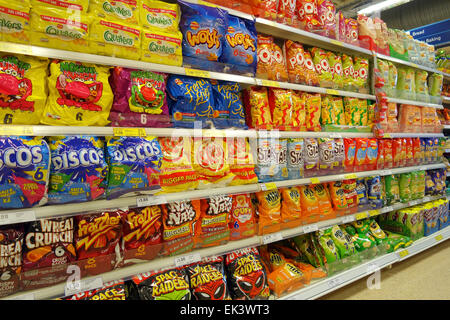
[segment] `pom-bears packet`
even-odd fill
[[[156,137],[148,136],[150,137],[107,137],[106,154],[107,163],[109,168],[108,177],[108,185],[106,191],[106,195],[109,200],[126,194],[153,193],[160,190],[159,176],[162,160],[162,154],[160,145]]]
[[[178,1],[182,13],[179,26],[183,36],[182,46],[183,50],[184,62],[202,69],[209,69],[214,66],[213,63],[218,61],[222,54],[226,30],[228,23],[228,13],[224,10],[218,8],[195,4],[182,1]]]
[[[236,66],[236,68],[230,65],[232,72],[235,69],[239,69],[241,73],[250,73],[254,75],[256,71],[257,61],[257,35],[254,21],[243,19],[233,16],[228,16],[228,26],[225,38],[222,56],[219,58],[220,62]]]
[[[166,127],[170,126],[170,120],[167,102],[165,82],[167,78],[166,74],[156,72],[130,69],[119,67],[114,67],[110,81],[111,87],[114,93],[114,101],[111,109],[110,118],[112,126],[128,126],[151,127]]]
[[[220,113],[218,110],[214,110],[214,101],[211,83],[206,79],[182,76],[169,76],[167,83],[167,90],[169,97],[169,107],[173,122],[175,127],[183,127],[194,128],[194,121],[201,121],[202,125],[204,128],[208,127],[208,120],[219,117]]]
[[[68,137],[60,136],[48,137],[48,141],[51,152],[51,167],[48,200],[49,204],[59,204],[73,202],[82,202],[94,200],[102,196],[106,188],[107,165],[104,156],[104,142],[101,137],[85,136],[72,136]]]
[[[214,102],[214,108],[220,110],[219,114],[227,115],[227,118],[224,117],[214,118],[213,122],[216,128],[225,127],[233,127],[246,129],[244,109],[240,93],[241,87],[239,83],[222,81],[211,80]],[[228,110],[228,113],[224,112]]]
[[[26,208],[45,204],[47,201],[47,194],[50,166],[50,152],[47,142],[41,137],[18,137],[11,136],[7,137],[0,137],[0,209]]]

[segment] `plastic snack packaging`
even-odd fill
[[[361,232],[357,232],[356,228],[352,225],[345,225],[345,230],[351,237],[356,250],[359,252],[372,248],[376,246],[376,242],[373,236],[368,232],[363,233]]]
[[[104,142],[102,138],[90,136],[71,136],[69,137],[57,136],[48,137],[48,141],[51,152],[51,158],[52,164],[50,174],[50,181],[48,197],[49,204],[60,204],[74,202],[82,202],[94,200],[104,195],[106,184],[106,179],[108,170],[104,154]]]
[[[237,240],[250,237],[256,234],[257,229],[256,222],[256,215],[255,211],[250,194],[240,194],[236,195],[232,195],[232,208],[230,214],[230,220],[229,224],[230,232],[230,240]]]
[[[384,167],[385,169],[389,169],[394,167],[394,163],[393,144],[393,139],[383,139],[384,141]]]
[[[122,258],[120,253],[122,233],[122,216],[126,211],[118,210],[113,212],[105,211],[93,214],[79,215],[74,218],[75,224],[74,241],[77,254],[77,258],[80,264],[81,270],[83,274],[93,275],[106,272],[111,270],[118,266],[122,263]]]
[[[153,0],[140,0],[140,6],[139,11],[140,13],[139,18],[141,26],[146,29],[151,29],[156,28],[161,29],[167,32],[177,32],[179,29],[180,13],[180,9],[178,4],[173,4],[165,2]]]
[[[359,105],[359,99],[356,98],[344,97],[343,102],[344,100],[344,105],[345,117],[347,125],[356,126],[360,126],[361,124],[361,113],[359,110],[360,106]]]
[[[130,209],[122,215],[123,233],[122,240],[124,265],[146,261],[154,259],[162,249],[163,228],[162,215],[162,210],[159,205]]]
[[[257,38],[257,65],[256,76],[260,78],[265,78],[265,79],[269,78],[270,69],[272,68],[273,59],[272,54],[273,56],[273,46],[274,42],[273,37],[268,36],[264,36],[258,33]]]
[[[187,268],[166,268],[156,271],[143,273],[136,275],[129,281],[127,281],[127,289],[128,295],[127,300],[191,300],[191,295],[190,286]],[[173,290],[169,290],[168,288],[173,288]]]
[[[288,138],[287,143],[287,163],[288,177],[291,181],[291,179],[298,179],[303,178],[304,174],[304,155],[305,151],[304,140],[301,138]]]
[[[221,196],[213,196],[207,199],[201,199],[201,214],[198,222],[195,226],[196,230],[195,232],[198,240],[195,246],[198,247],[207,247],[219,245],[226,243],[229,239],[230,232],[229,227],[230,214],[232,206],[232,197],[227,195]]]
[[[366,171],[376,170],[377,165],[378,153],[379,152],[377,139],[375,138],[371,138],[373,139],[368,139],[368,144],[366,157],[365,168]]]
[[[400,196],[399,185],[397,175],[387,175],[389,176],[385,176],[385,185],[386,195],[387,205],[391,205],[400,201]]]
[[[334,139],[330,138],[318,138],[319,154],[319,170],[321,175],[325,175],[329,174],[332,170],[333,165],[334,161]]]
[[[282,50],[278,45],[273,42],[272,45],[272,52],[271,65],[269,69],[268,70],[268,79],[271,80],[284,82],[288,81],[288,74],[287,67],[284,55]]]
[[[366,59],[358,57],[354,57],[354,70],[355,80],[355,84],[359,89],[366,88],[368,83],[369,69],[369,61]]]
[[[384,169],[385,163],[384,155],[385,139],[379,139],[377,140],[378,144],[378,154],[376,164],[376,170],[379,170]]]
[[[77,300],[98,301],[100,300],[105,301],[109,301],[126,300],[126,286],[124,281],[113,281],[105,283],[101,288],[88,291],[81,292],[74,295],[67,297],[61,299],[63,300]]]
[[[411,181],[410,182],[410,190],[411,194],[410,196],[411,200],[414,200],[419,199],[420,195],[418,191],[418,187],[420,183],[419,183],[418,179],[419,179],[418,171],[412,171],[414,172],[410,172]]]
[[[397,104],[395,103],[390,103],[392,102],[388,103],[387,117],[387,121],[388,125],[387,130],[389,132],[399,132],[399,125],[397,119],[398,112],[397,109]]]
[[[340,256],[338,251],[332,238],[331,237],[331,228],[328,228],[324,230],[319,230],[317,234],[316,235],[318,238],[318,242],[324,251],[327,263],[330,264],[338,260],[340,260]]]
[[[68,9],[68,3],[60,1],[52,1],[51,7],[47,4],[51,1],[39,1],[40,5],[33,5],[30,16],[30,44],[38,46],[42,46],[57,49],[90,53],[91,49],[89,45],[89,41],[91,33],[90,27],[91,23],[91,16],[82,11],[80,6],[72,6]]]
[[[272,116],[273,127],[277,129],[284,130],[291,130],[292,126],[292,91],[290,90],[274,88],[269,88],[269,104]]]
[[[406,144],[406,166],[414,166],[413,149],[413,138],[405,138]]]
[[[13,2],[9,1],[0,1],[0,12],[3,22],[0,28],[0,39],[6,42],[14,42],[28,44],[32,36],[30,28],[30,5],[23,6],[17,3],[17,1]]]
[[[227,254],[225,258],[225,265],[228,283],[228,288],[230,289],[232,300],[253,300],[268,299],[270,292],[268,284],[266,267],[262,260],[258,249],[254,247],[250,248],[240,249]]]
[[[393,160],[392,163],[392,167],[395,168],[400,167],[403,162],[402,157],[402,139],[400,138],[394,138],[396,139],[392,139],[392,156]]]
[[[340,89],[344,87],[344,76],[343,71],[342,60],[341,56],[330,51],[327,51],[327,59],[329,63],[333,81],[335,87]]]
[[[279,169],[275,171],[274,174],[273,180],[275,181],[279,181],[286,180],[288,177],[287,160],[287,139],[275,139],[274,144],[274,155],[275,161]]]
[[[26,6],[30,6],[34,8],[39,7],[47,7],[64,11],[71,13],[74,11],[77,13],[80,12],[86,13],[89,8],[89,0],[58,0],[60,1],[52,0],[19,0],[15,2],[23,3],[17,5]],[[1,0],[4,1],[6,0]]]
[[[328,188],[330,196],[333,206],[334,209],[338,215],[343,213],[344,211],[348,209],[348,204],[346,198],[345,192],[342,181],[336,181],[334,182],[329,182],[328,184]]]
[[[372,209],[381,209],[383,206],[382,189],[380,176],[372,176],[374,177],[370,177],[366,178],[366,182],[368,193],[368,200],[370,205]]]
[[[306,221],[311,222],[319,216],[320,212],[319,201],[314,190],[314,185],[307,186],[299,186],[298,188],[300,192],[300,199],[302,216],[302,220]]]
[[[47,87],[46,83],[48,60],[43,58],[36,58],[18,55],[2,54],[0,57],[0,77],[1,81],[0,90],[1,97],[0,102],[0,119],[3,119],[3,124],[39,124],[45,105],[47,98]]]
[[[140,0],[113,0],[115,1],[107,0],[91,0],[89,3],[89,9],[90,13],[96,16],[109,21],[128,24],[129,25],[135,25],[135,26],[140,24],[140,12],[139,8]]]
[[[257,151],[256,149],[257,157],[256,156],[257,162],[255,168],[255,173],[257,174],[259,182],[264,182],[273,181],[275,175],[281,170],[278,166],[278,159],[275,153],[275,147],[276,143],[275,139],[267,138],[260,138],[257,142]]]
[[[354,165],[355,171],[364,171],[365,169],[366,160],[367,156],[368,143],[369,139],[365,138],[356,138],[355,140],[356,144],[355,149],[355,160]]]
[[[344,235],[348,235],[345,230],[341,229],[341,227],[337,225],[331,228],[331,238],[335,244],[336,247],[340,257],[342,259],[349,256],[355,254],[356,250],[353,244],[349,238],[351,238]]]
[[[315,184],[312,189],[314,190],[315,195],[318,200],[319,207],[320,219],[330,219],[334,217],[334,211],[331,203],[329,191],[325,184],[321,184]]]
[[[305,93],[306,97],[305,101],[306,109],[306,125],[307,131],[321,131],[320,119],[321,113],[321,94],[313,94]]]
[[[272,116],[270,111],[268,95],[268,91],[266,87],[259,87],[253,86],[244,91],[244,97],[246,110],[247,124],[249,127],[257,129],[270,129],[272,126]]]
[[[342,185],[345,193],[345,197],[347,202],[348,210],[347,209],[348,214],[352,214],[357,212],[358,208],[358,194],[356,190],[357,184],[356,179],[347,179],[342,181]]]
[[[421,149],[421,139],[417,137],[418,138],[412,138],[413,144],[413,157],[414,165],[418,165],[422,164],[423,160],[423,153]]]
[[[345,160],[344,164],[345,168],[345,172],[353,172],[354,170],[355,159],[356,151],[356,140],[351,138],[344,138],[345,156]]]
[[[396,66],[392,63],[391,62],[387,62],[389,67],[389,78],[387,89],[389,89],[390,91],[387,90],[387,94],[391,96],[395,96],[396,94],[397,82],[398,78],[398,74]]]
[[[165,83],[167,75],[156,72],[129,69],[118,67],[114,67],[110,81],[111,87],[114,93],[114,99],[109,118],[112,122],[112,126],[161,127],[166,127],[171,126],[168,109]]]
[[[369,205],[367,189],[366,180],[365,178],[358,178],[360,179],[356,179],[356,190],[358,201],[358,210],[363,211],[363,210],[367,210],[370,208]]]
[[[428,101],[428,96],[429,92],[427,82],[428,72],[424,70],[416,70],[415,73],[415,80],[416,98],[421,101]]]
[[[141,33],[141,49],[139,58],[143,61],[153,63],[177,66],[181,66],[183,61],[182,50],[182,41],[183,37],[181,33],[177,31],[173,32],[167,32],[157,28],[151,29],[143,29]]]
[[[332,78],[333,76],[330,69],[330,64],[327,57],[327,53],[325,50],[315,47],[313,47],[310,52],[315,66],[316,71],[319,77],[320,85],[324,87],[332,87]]]
[[[436,97],[441,95],[443,83],[443,75],[441,74],[432,73],[428,78],[428,87],[430,96]]]
[[[336,38],[341,41],[345,41],[345,18],[342,12],[340,11],[339,10],[336,14]]]
[[[230,167],[230,171],[233,176],[232,180],[229,184],[230,186],[237,185],[250,184],[257,183],[258,179],[255,170],[255,163],[253,158],[253,154],[248,141],[246,138],[227,138],[228,163]]]
[[[306,95],[300,92],[296,91],[292,91],[291,95],[292,101],[292,129],[296,131],[306,131]]]
[[[228,14],[225,10],[213,7],[185,2],[180,0],[178,2],[182,12],[179,26],[183,36],[183,42],[182,42],[184,61],[198,66],[204,69],[210,68],[212,62],[217,62],[222,55],[223,51],[223,47],[225,40],[226,29],[228,24]]]
[[[312,138],[305,138],[304,141],[305,150],[304,153],[304,176],[306,177],[310,177],[314,176],[318,174],[319,166],[319,149],[318,142],[316,139]]]
[[[422,128],[423,132],[429,133],[433,133],[436,132],[436,119],[437,117],[436,108],[432,107],[420,107],[421,116],[422,120]]]
[[[300,24],[300,28],[309,32],[322,32],[323,26],[319,18],[318,11],[317,0],[298,0],[296,8],[297,14]]]
[[[106,137],[106,159],[108,166],[108,185],[106,191],[107,200],[127,195],[150,193],[154,193],[160,190],[160,181],[159,177],[162,159],[162,154],[160,145],[156,137]]]
[[[346,161],[345,146],[344,139],[340,138],[336,139],[334,139],[334,160],[332,170],[333,173],[341,173],[345,171],[345,159]]]
[[[411,200],[411,174],[409,173],[401,173],[400,176],[399,181],[399,185],[400,199],[402,203],[405,203]]]
[[[49,147],[46,141],[41,137],[26,137],[4,136],[0,138],[1,161],[2,165],[0,172],[0,209],[26,208],[43,205],[47,203],[47,194],[50,170],[50,162],[51,160]]]
[[[256,210],[258,217],[258,234],[261,235],[275,232],[281,230],[281,196],[278,190],[272,190],[270,191],[263,191],[255,193],[257,201],[257,205]]]
[[[109,73],[109,67],[97,66],[92,64],[67,61],[53,61],[50,65],[50,77],[48,78],[49,96],[44,111],[41,123],[49,125],[72,126],[104,126],[109,123],[108,118],[113,101],[113,94],[108,81]]]
[[[357,20],[350,18],[345,18],[346,41],[346,42],[351,44],[358,45],[358,24]]]
[[[244,108],[241,97],[241,84],[234,82],[217,81],[211,80],[214,99],[214,104],[216,109],[226,112],[222,112],[223,116],[219,116],[214,123],[217,126],[222,126],[239,128],[246,129]],[[226,113],[228,110],[228,115],[226,121],[224,121]]]
[[[354,72],[353,58],[352,57],[345,54],[343,54],[342,57],[342,63],[344,79],[344,88],[348,89],[353,87],[354,85],[354,80],[353,76]]]
[[[243,66],[245,73],[250,72],[252,76],[255,74],[257,65],[257,35],[254,21],[240,18],[229,15],[228,18],[228,26],[223,44],[223,52],[219,60],[224,63],[240,66]]]
[[[298,187],[292,187],[288,188],[284,188],[280,190],[281,198],[281,220],[284,228],[293,228],[299,226],[302,222],[301,218],[302,212],[300,196],[300,191]]]
[[[414,69],[400,67],[397,69],[398,71],[397,94],[400,98],[405,99],[410,99],[414,98],[415,100],[415,88],[414,90],[415,83],[415,79],[414,81],[415,74],[413,70]],[[414,97],[413,95],[414,92]]]
[[[293,83],[313,85],[314,84],[310,82],[308,69],[306,68],[304,55],[305,51],[303,47],[300,43],[290,40],[286,40],[283,45],[283,52],[286,58],[286,62],[288,74],[288,78],[289,82]]]
[[[278,1],[277,16],[277,21],[280,23],[285,24],[290,26],[294,26],[294,23],[296,19],[296,0],[292,1]]]
[[[4,297],[12,294],[20,290],[19,286],[20,284],[20,275],[22,268],[22,255],[24,236],[24,225],[9,225],[0,227],[0,245],[11,248],[5,252],[3,256],[4,261],[0,269],[0,272],[3,277],[0,282],[1,286],[0,293],[0,297]]]
[[[400,138],[401,146],[401,154],[400,158],[399,165],[404,167],[405,165],[406,167],[407,159],[407,154],[406,156],[407,150],[407,145],[406,138]]]
[[[332,96],[328,95],[323,95],[321,98],[321,123],[323,126],[332,125],[336,124],[337,121],[333,104],[333,100]]]
[[[317,0],[318,8],[318,16],[322,26],[322,30],[321,35],[329,38],[336,39],[336,8],[332,1],[326,0]]]

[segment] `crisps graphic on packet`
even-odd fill
[[[244,95],[246,112],[245,111],[247,123],[251,128],[262,129],[268,129],[272,127],[272,118],[270,110],[268,96],[268,92],[267,87],[259,87],[253,86],[244,91]]]
[[[266,234],[274,232],[279,231],[281,227],[281,196],[278,190],[272,190],[270,191],[263,191],[255,193],[255,196],[257,200],[257,205],[256,209],[258,217],[258,235]]]
[[[49,94],[41,123],[51,125],[88,126],[105,126],[108,122],[108,116],[113,100],[113,95],[108,81],[109,73],[109,67],[98,66],[91,64],[67,61],[53,61],[50,65],[50,71],[51,75],[48,79]]]
[[[147,62],[161,64],[177,66],[181,66],[183,61],[182,52],[182,33],[177,31],[173,32],[166,32],[156,28],[153,29],[143,29],[141,37],[141,50],[140,59]]]
[[[23,5],[14,2],[8,1],[0,1],[0,14],[2,21],[0,28],[0,39],[7,42],[15,42],[27,44],[30,42],[31,35],[30,20],[30,5]]]
[[[228,163],[230,167],[230,171],[233,176],[233,180],[228,184],[231,186],[235,185],[252,184],[258,182],[258,178],[255,172],[255,163],[253,158],[253,154],[248,141],[246,138],[227,138]]]
[[[139,25],[140,21],[139,8],[139,0],[90,0],[89,5],[89,9],[90,13],[96,16],[109,21],[115,21],[120,23],[124,23],[132,25]]]
[[[37,58],[18,55],[2,54],[0,57],[0,119],[3,119],[3,124],[39,124],[45,105],[47,98],[47,88],[46,84],[48,60],[43,58]]]
[[[179,30],[178,26],[180,19],[180,9],[178,4],[173,4],[165,2],[153,0],[141,0],[140,13],[140,22],[143,28],[146,28],[150,29],[155,28],[161,29],[168,32],[175,32]]]
[[[274,88],[269,88],[269,104],[272,116],[272,123],[274,128],[282,130],[290,130],[292,126],[292,91],[290,90]]]
[[[236,240],[244,238],[250,237],[256,234],[256,215],[255,211],[250,194],[239,194],[237,195],[232,195],[232,208],[230,214],[230,220],[229,224],[230,232],[230,240]]]
[[[69,137],[59,136],[48,137],[48,141],[51,152],[51,158],[52,164],[50,174],[50,181],[48,197],[49,204],[58,204],[76,202],[92,201],[104,195],[106,184],[106,179],[108,170],[104,154],[104,142],[102,138],[90,136],[71,136]]]
[[[106,191],[106,198],[111,199],[126,195],[148,193],[153,193],[160,190],[159,174],[162,162],[162,154],[160,145],[156,137],[148,136],[150,137],[106,137],[106,158],[108,165],[108,185]]]
[[[199,237],[195,247],[207,247],[219,245],[226,243],[229,239],[229,233],[230,235],[229,226],[230,214],[232,206],[232,197],[228,195],[221,196],[215,196],[205,199],[201,199],[201,211],[199,221],[195,226],[196,230],[195,233]]]
[[[24,208],[42,205],[47,202],[47,192],[50,169],[50,152],[49,147],[45,140],[41,137],[0,137],[0,158],[1,162],[0,171],[0,209]]]
[[[213,119],[216,127],[225,127],[248,128],[245,124],[245,116],[244,109],[241,98],[241,85],[235,82],[217,81],[211,80],[214,102],[214,107],[221,111],[221,116],[217,119]]]

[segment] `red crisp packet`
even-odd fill
[[[393,140],[391,139],[384,139],[384,168],[387,169],[393,168],[393,161],[394,157],[393,152]]]
[[[303,29],[310,32],[316,32],[321,30],[322,25],[319,19],[318,14],[317,0],[298,0],[297,3],[296,9],[300,26]]]
[[[348,172],[352,172],[354,171],[354,167],[356,151],[356,143],[355,139],[349,138],[344,138],[345,154],[345,171]]]
[[[400,167],[402,163],[403,162],[401,158],[402,156],[402,142],[400,138],[394,138],[396,139],[392,139],[392,159],[393,157],[392,163],[392,167],[395,168]]]
[[[279,0],[278,2],[277,19],[278,22],[284,24],[292,26],[294,26],[296,21],[296,0]]]
[[[291,90],[275,88],[269,88],[269,104],[272,116],[273,125],[274,129],[285,130],[292,130],[292,115],[293,111],[292,96],[292,92]]]
[[[413,139],[411,138],[405,138],[406,146],[406,166],[413,166],[415,165],[413,155]]]
[[[237,240],[255,235],[256,231],[256,225],[255,210],[253,206],[250,194],[241,194],[237,195],[232,195],[232,207],[231,209],[229,226],[230,228],[230,240]]]
[[[116,255],[120,250],[120,242],[122,234],[122,215],[127,212],[122,210],[118,210],[112,212],[106,211],[99,213],[75,216],[76,226],[75,239],[76,247],[79,263],[83,273],[93,275],[109,271],[116,267],[121,261],[121,257]]]
[[[162,209],[158,206],[151,206],[149,207],[137,208],[131,209],[122,216],[123,220],[123,233],[124,255],[124,264],[133,263],[133,260],[141,260],[135,262],[142,262],[142,260],[153,260],[162,248]]]
[[[376,169],[379,170],[384,169],[384,164],[385,160],[384,159],[385,139],[378,139],[378,150],[377,165]]]
[[[20,273],[22,268],[22,250],[24,238],[24,234],[23,225],[8,225],[0,227],[0,239],[1,255],[0,262],[1,260],[0,269],[0,297],[11,295],[19,290]]]

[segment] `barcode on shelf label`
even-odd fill
[[[360,220],[364,219],[368,217],[368,212],[363,212],[356,214],[355,217],[356,220]]]
[[[269,183],[261,184],[260,187],[262,191],[268,191],[277,189],[277,187],[276,183],[273,182]]]
[[[211,78],[210,73],[209,71],[201,70],[186,68],[185,69],[185,74],[188,76],[192,76],[204,78]]]
[[[351,215],[343,217],[342,222],[343,223],[349,223],[355,221],[355,216]]]
[[[10,212],[4,213],[0,213],[0,225],[4,225],[11,224],[27,222],[36,220],[35,211],[33,210],[23,210],[25,211]]]
[[[342,280],[339,278],[334,278],[336,279],[332,279],[327,282],[329,289],[335,288],[337,286],[341,284]]]
[[[277,241],[281,241],[283,238],[281,233],[279,232],[275,232],[277,233],[273,233],[262,236],[262,244],[267,244],[272,243]]]
[[[136,203],[137,207],[145,207],[147,206],[158,205],[167,203],[167,201],[166,197],[161,195],[162,196],[145,196],[139,197],[136,199]]]
[[[114,136],[136,137],[145,137],[146,135],[146,130],[142,128],[113,128],[113,132]]]
[[[403,250],[399,252],[398,251],[398,256],[401,258],[403,258],[407,256],[408,254],[409,256],[409,254],[408,250]]]
[[[303,227],[303,233],[309,233],[314,232],[318,230],[318,225],[316,224],[310,224],[312,225],[307,225]]]
[[[96,277],[92,279],[91,279],[72,281],[66,283],[65,290],[65,296],[69,296],[81,292],[93,290],[99,288],[103,286],[103,281],[102,277]]]
[[[201,257],[199,253],[195,253],[195,254],[186,255],[178,257],[175,258],[174,262],[176,267],[182,267],[182,266],[197,262],[201,260]]]
[[[443,235],[441,234],[439,235],[438,235],[435,237],[436,241],[440,241],[443,240]]]

